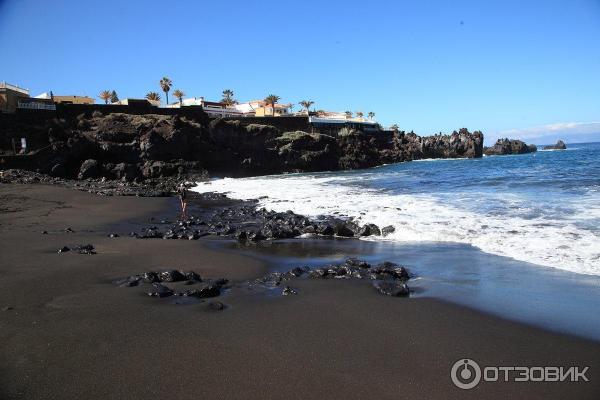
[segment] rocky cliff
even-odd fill
[[[388,163],[428,158],[482,157],[483,134],[479,132],[470,133],[464,128],[449,135],[421,137],[413,133],[384,131],[368,133],[343,129],[335,136],[297,131],[285,133],[276,126],[253,124],[245,125],[235,120],[213,120],[149,114],[137,115],[114,113],[106,115],[95,112],[91,115],[82,114],[76,118],[36,121],[13,120],[0,124],[0,149],[5,153],[0,158],[0,169],[17,168],[32,170],[56,176],[82,179],[103,177],[130,181],[169,176],[186,177],[192,179],[206,179],[207,175],[247,176],[291,172],[366,168]],[[11,155],[11,138],[26,137],[30,148],[37,149],[25,155]]]
[[[517,140],[505,138],[503,139],[498,139],[494,145],[490,147],[486,147],[484,150],[484,155],[501,155],[520,154],[524,154],[538,151],[536,145],[528,145],[524,142],[520,140]]]

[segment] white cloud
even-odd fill
[[[493,143],[499,138],[507,137],[513,139],[519,139],[533,143],[550,143],[559,139],[572,142],[594,140],[600,140],[600,122],[564,122],[524,128],[520,128],[501,131],[490,134],[488,139],[487,137],[485,142]]]

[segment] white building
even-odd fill
[[[246,103],[228,106],[224,103],[207,101],[202,97],[194,97],[192,98],[183,99],[180,104],[180,101],[166,106],[170,108],[176,108],[190,106],[201,106],[206,113],[211,117],[233,117],[254,116],[254,109]]]
[[[354,118],[346,116],[344,113],[335,113],[336,115],[309,116],[309,123],[311,126],[320,130],[338,130],[344,127],[352,129],[356,129],[364,131],[377,131],[380,129],[379,124],[375,121],[362,118]],[[327,113],[330,114],[335,114],[333,113]]]

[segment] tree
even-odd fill
[[[399,131],[399,126],[397,124],[393,124],[390,128],[392,131],[397,132]]]
[[[313,101],[309,100],[304,100],[299,103],[306,111],[307,115],[309,115],[309,107],[313,105],[314,103]]]
[[[119,100],[118,96],[115,90],[112,90],[110,99],[111,103],[117,103]]]
[[[173,96],[177,98],[179,101],[180,106],[182,106],[182,100],[185,95],[186,94],[182,91],[178,89],[177,89],[173,91]]]
[[[166,104],[168,104],[169,103],[168,98],[168,93],[170,90],[172,86],[172,82],[169,78],[165,77],[163,77],[160,81],[160,86],[163,92],[165,93],[166,97]]]
[[[156,92],[148,92],[145,97],[147,100],[156,101],[160,101],[160,95]]]
[[[358,118],[362,118],[364,115],[365,114],[361,111],[358,111],[355,113]]]
[[[374,112],[370,111],[368,114],[368,118],[371,120],[374,118],[375,114]]]
[[[352,118],[353,113],[350,111],[345,111],[346,118]]]
[[[103,100],[104,100],[105,104],[109,104],[108,103],[111,97],[111,93],[109,90],[105,90],[101,92],[100,91],[99,98]]]
[[[227,89],[222,91],[222,98],[221,102],[225,104],[228,108],[229,107],[237,103],[235,99],[234,98],[234,93],[231,89]]]
[[[272,94],[269,94],[264,100],[264,101],[267,105],[271,105],[273,112],[273,116],[275,116],[275,105],[280,99],[280,97],[276,95]]]

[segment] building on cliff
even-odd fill
[[[63,103],[66,104],[94,104],[94,99],[86,96],[55,96],[50,92],[43,93],[34,97],[30,97],[29,90],[5,83],[0,83],[0,108],[3,113],[14,113],[18,109],[41,110],[56,110],[55,104]]]
[[[94,104],[95,100],[92,98],[87,96],[67,95],[55,95],[51,92],[46,92],[34,97],[37,98],[50,99],[56,104]]]
[[[311,128],[321,133],[337,133],[343,128],[358,130],[365,132],[375,132],[381,130],[380,125],[375,121],[362,118],[352,118],[340,113],[329,113],[316,116],[309,116],[309,123]]]
[[[268,117],[279,116],[287,116],[290,112],[291,104],[283,104],[277,103],[273,105],[268,104],[263,100],[254,100],[246,103],[254,110],[256,117],[263,117],[270,116]]]
[[[158,100],[138,99],[130,98],[126,98],[113,103],[111,104],[114,105],[124,105],[128,106],[130,105],[134,106],[139,105],[145,105],[149,104],[152,106],[156,107],[160,107],[160,101]]]
[[[194,97],[192,98],[182,99],[182,101],[166,105],[165,108],[177,108],[193,106],[201,106],[206,113],[212,118],[243,117],[261,117],[284,116],[291,115],[290,110],[292,104],[275,104],[275,107],[266,104],[265,100],[256,100],[230,105],[220,102],[207,101],[204,97]]]
[[[202,97],[194,97],[192,98],[182,99],[182,101],[167,105],[166,108],[192,107],[193,106],[202,107],[203,111],[213,118],[222,117],[237,117],[244,116],[244,112],[236,108],[236,105],[228,106],[224,103],[207,101]]]
[[[265,106],[264,101],[254,101],[241,103],[237,103],[232,105],[228,105],[222,102],[207,101],[204,97],[192,97],[194,98],[183,99],[180,104],[179,102],[167,105],[166,108],[176,108],[194,106],[201,106],[206,113],[212,118],[241,117],[268,116],[273,114],[264,110]],[[276,104],[276,115],[280,115],[287,114],[289,106],[284,109],[284,105]]]
[[[9,84],[5,82],[0,82],[0,109],[2,113],[14,113],[18,107],[19,100],[29,98],[29,90],[13,85]]]

